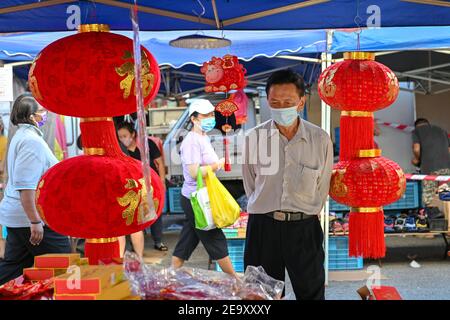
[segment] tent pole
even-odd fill
[[[427,5],[442,6],[446,7],[450,7],[450,3],[446,1],[436,0],[403,0],[401,1],[408,2],[422,4]]]
[[[0,10],[0,14],[6,14],[23,11],[40,8],[57,5],[68,3],[77,2],[77,0],[46,0],[48,1],[43,1],[30,4],[14,6],[2,8]]]
[[[321,212],[321,218],[322,226],[324,233],[324,241],[325,261],[324,265],[325,271],[325,285],[328,285],[329,271],[329,261],[328,257],[329,241],[329,198],[328,196],[324,206]],[[331,126],[331,110],[329,106],[325,102],[321,101],[321,128],[327,132],[330,136]],[[327,30],[327,52],[323,52],[321,55],[322,65],[322,71],[331,65],[332,57],[331,50],[333,34],[333,30]]]
[[[256,13],[230,19],[223,21],[223,26],[227,26],[243,22],[257,19],[273,15],[290,11],[322,3],[328,2],[331,0],[307,0],[309,1],[304,1],[285,6],[263,11]]]
[[[220,29],[220,22],[218,14],[217,5],[216,7],[216,2],[215,0],[211,0],[215,19],[217,29]]]
[[[216,24],[214,20],[185,14],[178,13],[166,10],[158,9],[146,6],[138,5],[138,11],[167,17],[199,23],[215,26]],[[134,6],[132,3],[125,3],[120,1],[114,0],[95,0],[95,2],[103,4],[122,8],[126,8],[128,9]]]
[[[315,63],[320,63],[323,61],[320,59],[305,57],[297,56],[293,56],[279,55],[281,56],[277,56],[274,58],[278,58],[290,60],[295,60],[308,62]]]

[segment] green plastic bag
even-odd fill
[[[208,193],[207,188],[203,186],[202,172],[199,166],[197,177],[197,190],[192,193],[190,199],[194,214],[195,220],[195,227],[200,230],[210,230],[216,228],[212,215],[209,197]]]
[[[222,184],[216,176],[210,167],[208,167],[206,179],[205,179],[209,197],[210,201],[210,205],[214,222],[217,228],[224,228],[233,225],[240,216],[240,206],[233,197],[228,191]]]

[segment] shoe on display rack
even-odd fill
[[[404,217],[398,217],[395,222],[394,227],[394,229],[395,231],[400,233],[404,231],[404,227],[406,222],[406,218]]]
[[[405,220],[404,231],[407,232],[416,232],[417,230],[416,221],[414,217],[415,216],[408,216]]]
[[[384,232],[387,233],[394,233],[395,231],[394,227],[395,219],[394,219],[391,217],[385,217],[384,224]]]

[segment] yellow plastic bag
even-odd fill
[[[213,219],[218,229],[219,228],[224,228],[234,224],[240,215],[240,206],[233,197],[222,184],[216,176],[210,167],[208,167],[206,176],[205,180],[210,202]]]

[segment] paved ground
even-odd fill
[[[396,287],[403,299],[424,300],[450,300],[450,257],[446,260],[442,259],[445,246],[441,237],[429,238],[405,237],[388,237],[387,242],[387,256],[382,262],[381,273],[382,277],[381,284]],[[333,300],[343,300],[360,299],[355,290],[365,285],[366,280],[351,281],[330,281],[326,291],[326,298]],[[153,243],[149,236],[146,241],[146,247],[145,260],[149,263],[158,263],[168,266],[170,265],[171,251],[174,247],[178,238],[178,231],[165,232],[165,242],[169,249],[169,253],[163,253],[153,250]],[[204,268],[208,268],[208,256],[203,246],[199,245],[192,257],[185,266]],[[292,288],[288,279],[286,279],[286,298],[293,298]],[[414,257],[421,267],[416,269],[409,266],[411,259],[407,257]],[[370,266],[379,266],[378,261],[365,261],[365,270]],[[333,278],[340,275],[334,273]],[[354,274],[362,275],[361,271]]]

